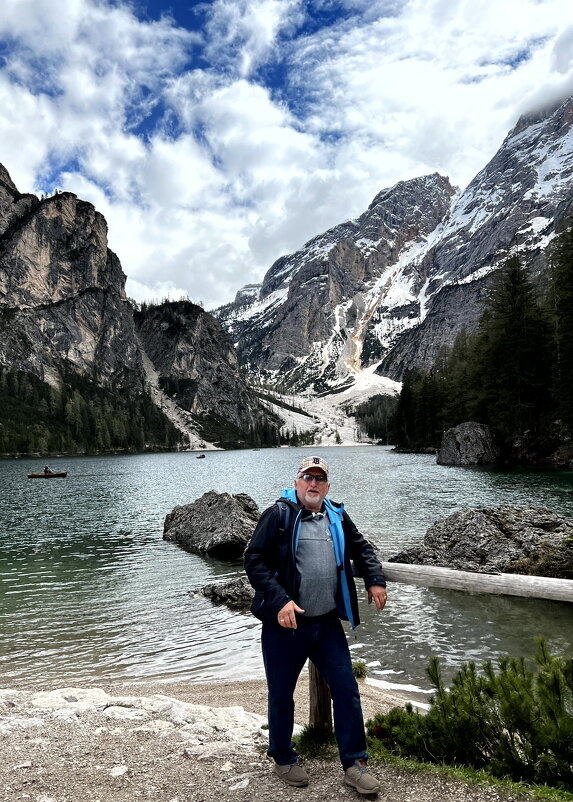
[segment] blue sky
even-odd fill
[[[330,0],[220,0],[164,3],[157,0],[4,0],[0,24],[0,159],[21,191],[40,193],[66,189],[95,204],[108,220],[110,247],[117,253],[128,278],[127,293],[137,300],[187,296],[209,308],[230,300],[241,285],[260,280],[273,261],[333,225],[361,213],[380,190],[402,180],[438,171],[463,188],[492,156],[520,114],[573,92],[573,29],[569,0]]]

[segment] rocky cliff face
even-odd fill
[[[259,402],[247,385],[239,369],[237,356],[227,334],[219,322],[197,305],[187,301],[165,302],[158,306],[145,307],[135,313],[136,330],[141,344],[159,376],[159,383],[166,393],[176,400],[179,406],[197,416],[210,415],[229,422],[243,430],[264,420],[265,414]]]
[[[101,213],[69,192],[43,199],[19,193],[4,167],[0,166],[0,366],[32,374],[58,388],[64,371],[71,370],[111,390],[138,394],[151,389],[153,398],[191,444],[210,439],[199,433],[194,416],[206,417],[229,423],[241,430],[267,421],[267,414],[256,397],[250,392],[238,368],[237,357],[222,326],[205,311],[190,303],[166,304],[148,313],[138,312],[136,333],[133,308],[125,294],[125,278],[118,257],[107,248],[107,225]],[[148,373],[158,374],[165,393],[150,385]],[[211,421],[211,440],[218,440],[217,426]],[[167,403],[166,396],[175,394],[177,404]]]
[[[451,344],[462,327],[474,328],[480,315],[488,277],[517,246],[533,254],[533,270],[543,269],[545,248],[553,237],[556,225],[573,210],[573,97],[557,107],[520,120],[496,155],[463,192],[455,192],[447,178],[435,175],[400,183],[380,193],[364,214],[315,238],[295,254],[279,259],[269,270],[260,287],[250,285],[239,292],[234,302],[215,312],[233,335],[242,363],[301,388],[325,389],[336,385],[365,366],[380,362],[379,372],[399,380],[406,368],[432,363],[443,343]]]
[[[103,385],[113,388],[143,389],[143,372],[141,358],[134,333],[132,308],[125,295],[125,278],[118,259],[107,247],[107,227],[104,218],[93,207],[70,193],[58,194],[41,201],[36,196],[19,194],[3,167],[0,173],[0,325],[2,332],[0,343],[0,364],[35,374],[41,379],[56,384],[63,363]]]
[[[395,316],[387,328],[386,334],[390,339],[402,330],[410,318],[418,314],[417,304],[406,299],[392,279],[405,254],[410,252],[428,237],[448,210],[454,190],[447,179],[437,174],[400,183],[376,196],[367,211],[357,219],[341,224],[307,243],[301,251],[277,261],[268,272],[258,294],[252,285],[240,291],[234,303],[216,312],[232,333],[241,360],[252,370],[274,373],[303,388],[314,382],[315,389],[322,389],[353,371],[360,370],[362,350],[368,326],[379,311],[380,299],[392,288]]]
[[[521,118],[506,138],[496,155],[453,202],[452,207],[413,267],[425,280],[423,312],[419,324],[406,332],[380,365],[380,373],[399,378],[408,366],[431,365],[442,343],[452,344],[462,327],[474,328],[482,311],[482,300],[487,288],[489,275],[516,251],[527,255],[529,265],[534,274],[546,268],[545,249],[555,235],[557,225],[573,213],[573,97],[556,107]]]
[[[234,305],[219,312],[235,336],[240,358],[253,369],[275,372],[301,388],[313,383],[316,389],[323,389],[361,368],[368,328],[380,313],[380,298],[392,290],[395,315],[386,328],[385,336],[391,341],[418,313],[417,304],[404,297],[400,285],[393,281],[397,265],[433,231],[448,209],[454,190],[447,179],[434,175],[401,183],[378,194],[364,215],[334,228],[307,243],[302,250],[275,263],[266,275],[257,300],[249,305]]]

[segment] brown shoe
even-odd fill
[[[354,788],[359,794],[377,794],[380,789],[380,782],[369,772],[367,764],[363,760],[355,761],[353,766],[349,767],[345,772],[345,783]]]
[[[273,769],[274,772],[288,785],[298,787],[308,786],[309,781],[309,777],[305,770],[297,763],[282,765],[275,763]]]

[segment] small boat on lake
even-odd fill
[[[196,457],[198,459],[200,459],[205,458],[205,454],[201,454]]]
[[[40,478],[44,479],[53,478],[66,478],[68,474],[65,472],[43,472],[41,473],[32,473],[27,475],[27,478],[32,479]]]

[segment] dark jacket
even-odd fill
[[[304,512],[303,508],[283,498],[279,501],[289,505],[291,509],[289,525],[286,531],[281,529],[279,508],[276,503],[263,512],[244,555],[245,569],[250,582],[256,592],[250,611],[262,621],[277,623],[277,613],[292,599],[296,604],[300,582],[300,576],[296,567],[296,556],[293,545],[293,532]],[[355,625],[359,623],[358,604],[353,572],[363,578],[367,589],[372,585],[386,585],[382,568],[371,545],[359,532],[346,512],[342,512],[342,524],[345,548],[344,569],[350,594],[350,601]],[[337,595],[337,611],[341,618],[347,619],[339,580],[339,591]]]

